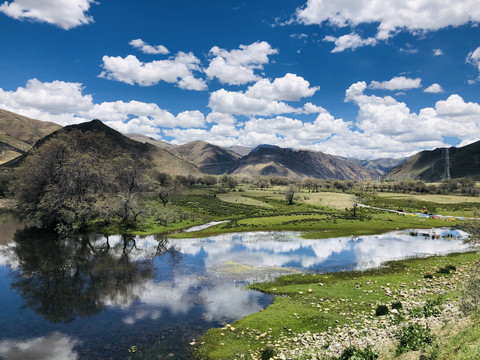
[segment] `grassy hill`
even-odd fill
[[[387,179],[397,180],[410,179],[417,179],[430,182],[439,181],[443,179],[445,168],[445,148],[438,148],[431,151],[423,151],[416,154],[411,157],[404,163],[396,167],[384,176]],[[480,141],[468,145],[460,148],[452,147],[448,149],[450,161],[450,175],[452,179],[465,177],[480,180]]]
[[[168,173],[174,175],[202,175],[201,171],[196,167],[190,163],[177,157],[163,149],[148,143],[142,143],[129,138],[117,131],[109,127],[99,120],[92,120],[92,121],[74,125],[67,126],[41,139],[35,144],[34,148],[40,147],[51,138],[61,133],[74,134],[77,129],[84,133],[90,132],[93,134],[101,134],[106,138],[110,139],[115,144],[115,148],[109,149],[113,156],[118,151],[126,151],[138,157],[150,161],[152,168],[160,172]],[[101,144],[94,144],[90,145],[102,148]],[[10,165],[14,166],[15,164],[11,162]],[[22,156],[28,156],[28,153],[24,155]]]

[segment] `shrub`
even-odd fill
[[[274,351],[271,347],[268,347],[263,350],[262,349],[261,356],[261,360],[269,360],[269,359],[274,357],[275,356],[275,352]]]
[[[456,266],[450,264],[445,267],[445,268],[451,271],[456,271]]]
[[[439,308],[437,306],[441,304],[441,300],[439,299],[435,300],[427,300],[425,305],[423,307],[423,313],[425,317],[435,316],[440,314],[441,313]]]
[[[385,305],[378,305],[375,311],[375,313],[377,316],[381,316],[386,315],[389,313],[389,310],[387,306]]]
[[[373,349],[368,345],[363,349],[357,348],[353,346],[351,346],[344,350],[338,359],[339,360],[375,360],[379,358],[379,354],[373,351]]]
[[[480,305],[480,268],[476,267],[472,272],[471,276],[467,279],[463,286],[463,288],[460,299],[460,310],[466,315],[479,309]]]
[[[442,267],[440,267],[437,271],[437,273],[442,274],[450,274],[450,269]]]
[[[395,309],[399,310],[403,308],[403,306],[401,302],[399,300],[398,302],[392,303],[391,307],[393,308],[391,309]]]
[[[420,325],[415,323],[416,324],[411,324],[402,328],[398,334],[399,342],[397,349],[397,354],[401,354],[412,350],[414,351],[420,349],[426,345],[432,344],[433,340],[433,336],[431,335],[431,331],[429,327],[424,328]]]
[[[433,275],[429,273],[428,273],[424,275],[424,278],[427,279],[433,279]]]

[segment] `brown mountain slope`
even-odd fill
[[[236,167],[230,172],[235,175],[256,176],[274,175],[298,178],[304,178],[309,177],[323,179],[351,179],[355,180],[370,179],[374,178],[376,175],[374,171],[364,168],[359,165],[351,163],[333,156],[319,152],[307,150],[298,150],[286,149],[278,147],[259,147],[254,150],[244,157],[238,160]]]
[[[201,175],[201,171],[196,167],[188,162],[177,157],[165,150],[147,143],[141,143],[134,140],[130,139],[119,132],[109,127],[99,120],[92,120],[92,121],[65,127],[43,138],[36,143],[33,148],[40,147],[51,138],[60,133],[73,134],[78,130],[85,133],[89,132],[97,134],[101,134],[105,137],[111,140],[115,147],[109,150],[114,154],[117,150],[126,151],[137,157],[145,159],[151,162],[151,167],[160,172],[168,173],[172,175]],[[14,166],[21,160],[14,163],[11,162],[4,165]],[[28,153],[22,156],[28,156]]]
[[[20,156],[29,150],[36,141],[52,132],[61,128],[61,126],[50,122],[44,122],[39,120],[35,120],[6,110],[0,109],[0,165],[8,162]]]
[[[417,179],[430,182],[440,181],[444,179],[445,165],[445,148],[439,148],[429,151],[422,151],[408,158],[406,162],[394,168],[383,177],[386,179],[398,180],[411,179]],[[451,179],[466,177],[478,180],[480,179],[480,141],[459,148],[453,147],[448,148],[450,166],[449,170]]]
[[[32,119],[6,110],[0,109],[0,132],[26,143],[32,146],[37,141],[47,135],[61,128],[61,126],[54,123]]]
[[[140,134],[126,134],[124,135],[131,139],[142,143],[148,143],[164,149],[168,150],[171,148],[176,146],[176,145],[168,143],[168,142],[155,139],[151,137]]]
[[[237,160],[240,156],[237,154],[222,147],[201,141],[196,141],[167,149],[172,153],[196,165],[203,173],[218,175],[223,174],[232,169],[235,165]]]

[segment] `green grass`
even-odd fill
[[[472,217],[474,209],[480,209],[480,198],[455,196],[451,195],[414,195],[390,193],[379,193],[364,196],[364,203],[376,207],[394,210],[401,209],[407,212],[422,212],[424,205],[429,213],[445,215]]]
[[[458,290],[441,285],[455,275],[435,274],[433,280],[427,280],[422,277],[427,272],[434,273],[439,266],[455,265],[461,273],[463,269],[479,259],[476,252],[421,259],[414,259],[392,262],[385,267],[375,270],[321,274],[286,275],[273,282],[254,284],[249,288],[276,295],[274,303],[259,313],[253,314],[232,324],[235,330],[221,329],[210,329],[201,341],[205,343],[199,347],[196,354],[201,359],[235,359],[240,354],[258,354],[262,349],[283,337],[292,338],[297,334],[306,332],[319,333],[346,324],[356,328],[355,322],[373,321],[376,317],[375,309],[378,304],[389,304],[403,299],[403,294],[411,289],[430,288],[432,283],[445,288],[445,294],[441,296],[442,301],[458,298]],[[415,300],[437,299],[438,295],[428,293],[422,297]]]

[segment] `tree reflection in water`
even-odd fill
[[[135,237],[124,237],[111,246],[108,237],[98,240],[87,235],[71,238],[59,238],[56,234],[31,230],[23,230],[16,233],[14,237],[16,243],[15,252],[20,265],[14,275],[12,286],[23,298],[25,307],[30,308],[52,322],[70,322],[79,317],[86,317],[98,314],[108,303],[126,304],[136,300],[138,296],[138,287],[144,284],[155,276],[153,257],[166,250],[164,242],[160,242],[153,256],[138,257]],[[137,292],[131,291],[135,284]]]

